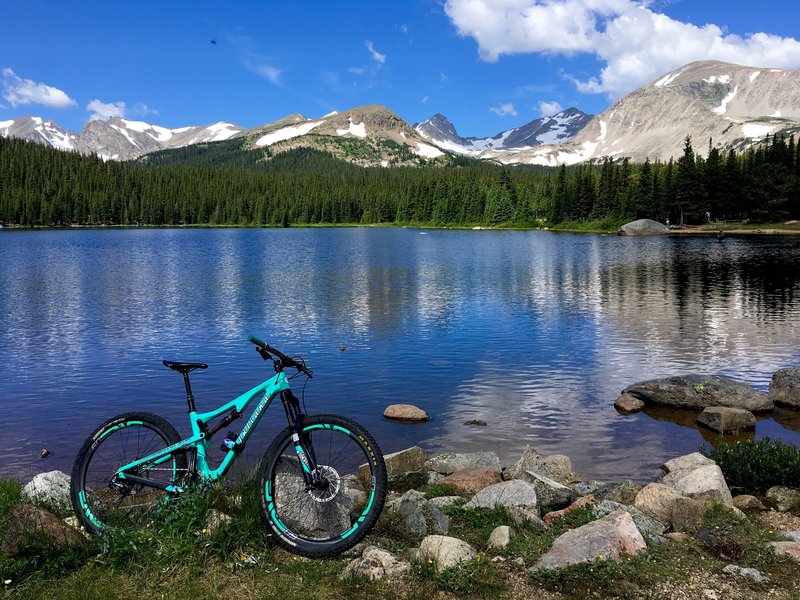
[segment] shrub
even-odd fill
[[[750,440],[743,442],[729,443],[720,438],[714,448],[702,448],[701,452],[716,462],[723,472],[729,486],[748,493],[763,492],[773,486],[800,487],[800,450],[790,444],[768,438],[757,441]]]

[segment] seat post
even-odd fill
[[[193,397],[189,380],[189,372],[184,370],[183,375],[186,390],[188,407],[190,412],[196,412],[194,397]]]

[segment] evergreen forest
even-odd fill
[[[416,167],[359,167],[315,149],[301,148],[273,154],[247,148],[242,139],[155,153],[133,162],[104,161],[96,157],[64,152],[31,142],[0,137],[0,224],[26,226],[113,225],[239,225],[374,224],[383,223],[466,226],[552,227],[561,224],[595,222],[601,228],[638,218],[689,224],[715,220],[749,220],[755,222],[777,222],[800,218],[800,154],[795,139],[775,136],[750,150],[722,153],[710,143],[706,157],[697,154],[687,136],[681,158],[667,162],[602,161],[561,168],[505,166],[455,156],[447,166],[432,163]]]

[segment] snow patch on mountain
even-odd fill
[[[749,79],[750,83],[754,82],[755,79],[760,75],[760,71],[754,71],[749,77]]]
[[[445,155],[442,151],[435,147],[421,142],[417,142],[416,144],[418,148],[416,151],[417,154],[425,158],[435,158]]]
[[[738,91],[738,85],[736,85],[732,91],[723,99],[721,105],[713,109],[713,112],[720,114],[725,114],[727,110],[727,105],[733,100],[736,95]]]
[[[745,137],[753,139],[758,139],[763,138],[772,132],[775,128],[775,126],[766,124],[756,123],[745,123],[742,127],[742,132]]]
[[[260,138],[255,142],[256,146],[268,146],[276,143],[282,141],[305,135],[323,123],[325,121],[311,121],[299,125],[286,127],[265,135]]]
[[[337,129],[336,131],[337,135],[342,136],[349,134],[353,135],[360,138],[366,138],[367,136],[366,128],[365,123],[354,124],[350,116],[349,123],[349,127],[346,129]]]

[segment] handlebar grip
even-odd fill
[[[266,349],[267,345],[266,343],[259,339],[253,336],[248,336],[247,340],[254,344],[263,349]]]

